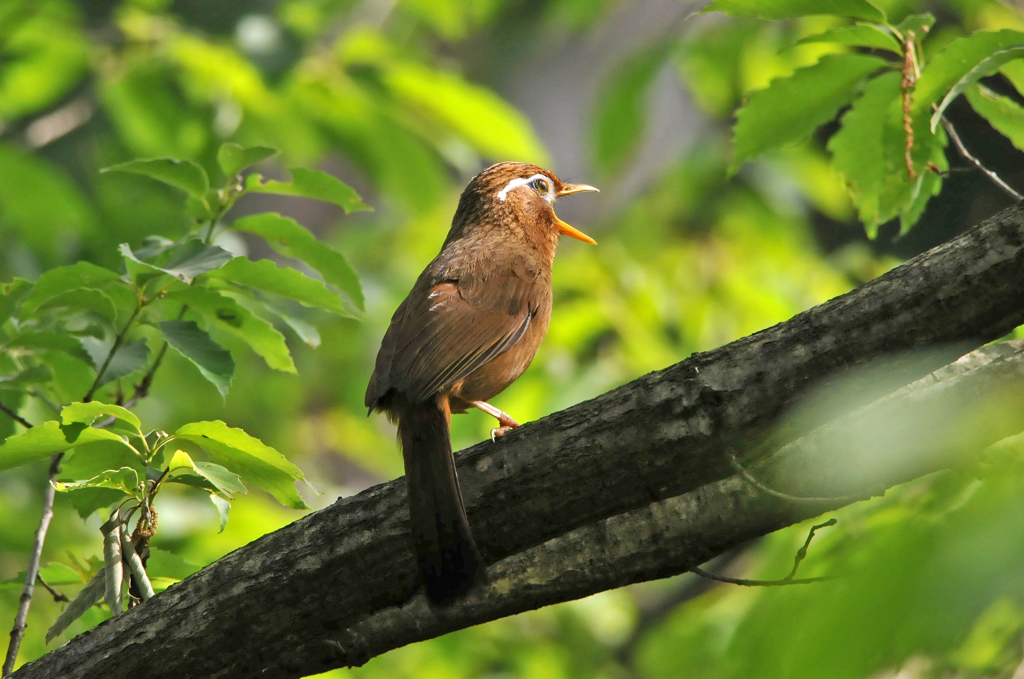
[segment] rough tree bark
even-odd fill
[[[984,435],[950,445],[948,436],[919,441],[901,434],[904,423],[921,421],[928,429],[984,414],[966,406],[1023,392],[1019,357],[1001,358],[959,377],[934,377],[899,398],[907,416],[872,428],[878,435],[861,448],[885,450],[896,465],[867,465],[850,432],[866,428],[852,419],[892,410],[892,403],[846,414],[920,378],[1024,322],[1024,208],[1016,206],[864,286],[768,329],[680,363],[510,433],[498,444],[480,444],[459,455],[459,466],[471,523],[488,560],[491,583],[482,593],[446,610],[430,610],[416,591],[415,559],[406,527],[405,488],[400,479],[343,499],[229,555],[157,597],[109,621],[16,672],[15,677],[297,677],[363,661],[390,648],[524,610],[635,582],[682,572],[739,543],[942,467],[958,454],[977,449],[1024,427],[1017,415],[970,429]],[[734,454],[764,483],[795,495],[846,496],[832,501],[794,502],[766,493],[735,471]],[[846,447],[838,450],[831,427],[844,432]]]

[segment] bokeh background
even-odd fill
[[[171,355],[138,410],[147,426],[170,429],[190,420],[220,419],[249,431],[291,458],[321,492],[301,491],[314,508],[403,473],[393,428],[378,416],[368,419],[361,402],[380,339],[393,311],[442,244],[462,186],[491,161],[520,160],[546,165],[563,178],[598,185],[603,193],[564,199],[558,215],[600,241],[597,247],[564,240],[555,263],[555,311],[548,337],[529,371],[494,402],[524,422],[765,327],[851,289],[1009,205],[1009,199],[976,173],[954,172],[915,230],[899,239],[894,224],[869,241],[823,151],[829,125],[807,144],[767,156],[729,177],[731,115],[748,93],[838,47],[794,43],[835,23],[829,18],[764,23],[693,14],[701,4],[663,0],[0,0],[0,280],[36,277],[49,267],[85,259],[117,268],[117,245],[156,233],[173,239],[188,231],[178,192],[142,177],[98,171],[133,157],[193,158],[216,175],[215,149],[226,140],[279,147],[283,155],[257,169],[281,179],[290,165],[318,166],[356,187],[375,212],[343,216],[339,208],[299,198],[248,196],[226,218],[272,209],[293,217],[346,254],[363,280],[368,312],[359,322],[309,313],[323,340],[315,350],[290,335],[299,375],[275,373],[244,347],[230,344],[239,368],[226,401],[185,361]],[[840,523],[816,537],[801,574],[841,573],[841,579],[819,586],[755,589],[713,584],[690,575],[639,585],[496,622],[398,650],[332,677],[643,677],[1012,677],[1024,654],[1024,481],[1011,473],[988,479],[964,470],[937,475],[835,513]],[[185,573],[300,517],[258,490],[236,501],[223,534],[211,503],[167,490],[160,498],[159,557]],[[47,474],[41,464],[0,474],[0,581],[0,625],[12,622]],[[925,50],[977,29],[1024,28],[1024,14],[997,0],[879,1],[894,22],[910,12],[932,11],[938,18]],[[787,574],[808,527],[797,526],[725,555],[707,568],[734,576],[777,578]],[[42,563],[69,563],[101,554],[97,515],[84,522],[60,495]],[[1024,187],[1022,157],[964,105],[948,111],[968,147],[1018,189]],[[61,607],[38,588],[20,661],[45,654],[43,635]],[[456,449],[484,439],[493,422],[477,412],[454,418]],[[253,257],[278,257],[256,243],[228,235]],[[68,631],[72,635],[103,618],[98,608]],[[1021,99],[998,75],[985,84]],[[0,415],[0,436],[15,431]]]

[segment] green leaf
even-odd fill
[[[232,260],[219,269],[209,273],[209,277],[221,279],[293,299],[308,307],[323,309],[345,317],[353,317],[345,307],[340,296],[330,290],[320,281],[308,277],[295,269],[278,267],[275,263],[269,260],[252,261],[240,256]]]
[[[115,323],[118,317],[116,304],[111,297],[101,290],[90,288],[81,288],[61,293],[44,302],[37,307],[36,312],[52,309],[63,309],[71,312],[92,311]]]
[[[277,451],[239,429],[229,427],[220,421],[190,423],[178,429],[175,435],[198,445],[204,449],[215,462],[238,474],[245,484],[262,488],[268,491],[281,503],[297,509],[308,508],[296,491],[294,481],[305,480],[302,472]]]
[[[183,190],[200,201],[205,202],[206,193],[210,187],[208,177],[204,169],[196,163],[190,160],[180,160],[169,158],[156,158],[158,159],[135,160],[101,169],[101,172],[124,172],[144,175],[169,185]]]
[[[33,288],[33,284],[28,281],[17,278],[9,282],[0,285],[0,326],[16,313],[22,300],[29,295]]]
[[[230,502],[219,495],[211,493],[209,497],[216,508],[218,512],[220,523],[219,532],[223,532],[229,519]]]
[[[642,138],[648,112],[647,94],[652,82],[664,64],[669,52],[670,43],[660,43],[631,56],[617,66],[610,77],[606,80],[598,97],[593,128],[593,140],[594,158],[599,170],[607,175],[620,168],[636,150]]]
[[[200,570],[199,566],[186,561],[180,556],[162,549],[156,548],[150,545],[150,557],[147,563],[147,570],[151,576],[176,578],[174,579],[181,580]]]
[[[118,442],[127,447],[126,443],[114,433],[105,430],[86,427],[80,425],[62,426],[58,421],[47,421],[15,436],[8,437],[0,447],[0,472],[39,459],[48,458],[54,454],[97,441],[111,441]]]
[[[325,172],[303,168],[290,168],[293,180],[287,183],[274,180],[261,183],[261,175],[251,173],[246,179],[245,187],[248,192],[298,196],[306,197],[336,204],[344,209],[346,213],[372,209],[363,203],[361,199],[353,189],[335,177]]]
[[[32,312],[49,299],[68,291],[83,288],[100,287],[111,282],[120,280],[119,275],[113,271],[83,261],[72,265],[54,268],[47,271],[36,281],[34,292],[24,301],[23,308]]]
[[[880,22],[884,22],[885,18],[884,13],[866,0],[769,0],[715,0],[699,12],[702,13],[717,11],[732,16],[752,16],[767,20],[777,20],[812,15],[826,14]]]
[[[190,285],[196,277],[219,268],[235,256],[217,245],[208,245],[197,239],[191,239],[182,244],[168,249],[162,254],[166,261],[161,265],[142,261],[127,244],[122,244],[119,249],[123,257],[150,270],[167,274],[185,283]]]
[[[886,129],[890,123],[892,107],[901,101],[901,74],[892,72],[873,79],[866,84],[861,95],[842,117],[840,129],[829,139],[828,148],[832,155],[834,168],[844,177],[850,195],[869,234],[873,238],[879,225],[879,199],[881,187],[890,168],[886,167]]]
[[[73,481],[92,478],[108,470],[115,470],[125,467],[133,467],[142,477],[146,472],[146,468],[139,454],[121,441],[104,440],[77,446],[73,450],[66,452],[59,469],[58,479],[62,481]]]
[[[969,36],[953,40],[925,65],[914,88],[912,113],[915,117],[924,116],[958,83],[977,71],[976,80],[984,75],[978,69],[995,57],[1004,50],[1024,45],[1024,33],[1010,30],[994,31],[977,31]],[[1005,63],[1009,59],[1002,59],[992,70]]]
[[[211,339],[209,335],[194,322],[190,321],[175,320],[159,323],[162,334],[170,346],[196,366],[207,380],[216,386],[222,397],[226,397],[234,371],[234,362],[229,352]]]
[[[64,564],[57,562],[53,562],[39,569],[39,575],[50,585],[61,585],[78,584],[82,582],[80,574],[74,569]],[[24,581],[24,576],[21,580]]]
[[[123,467],[117,470],[109,470],[87,480],[68,482],[53,481],[53,485],[59,491],[64,492],[86,488],[107,488],[121,491],[136,496],[141,492],[138,473],[133,467]]]
[[[1009,139],[1017,149],[1024,150],[1024,107],[1008,97],[1000,95],[978,83],[966,88],[964,93],[968,101],[977,113],[986,119],[993,128]]]
[[[53,370],[47,365],[43,364],[28,367],[12,375],[0,377],[0,388],[14,388],[21,387],[25,385],[45,383],[51,381],[54,376]]]
[[[935,130],[949,104],[968,87],[987,75],[994,74],[1004,63],[1024,57],[1024,46],[1021,46],[998,51],[984,59],[957,82],[952,89],[948,92],[932,115],[930,123],[932,131]],[[1022,40],[1024,40],[1024,34],[1021,34]]]
[[[336,286],[347,294],[361,311],[365,309],[363,295],[358,277],[343,255],[329,246],[321,242],[305,228],[293,220],[274,213],[265,213],[242,218],[232,224],[233,228],[260,236],[266,240],[270,246],[283,255],[301,260],[320,273],[325,281]]]
[[[821,33],[802,38],[797,44],[831,42],[840,44],[885,50],[891,52],[902,55],[903,51],[897,39],[883,26],[876,24],[859,23],[855,25],[834,28]]]
[[[887,66],[887,62],[874,56],[851,54],[825,55],[817,64],[797,70],[792,76],[773,80],[767,89],[752,92],[746,105],[738,111],[735,129],[735,155],[732,167],[733,171],[743,162],[768,150],[803,140],[812,134],[816,128],[832,119],[838,110],[854,97],[866,76]]]
[[[167,468],[171,472],[179,471],[183,469],[188,470],[205,481],[204,488],[208,488],[222,494],[227,499],[232,499],[236,493],[247,494],[247,489],[238,475],[215,463],[202,461],[196,462],[186,452],[177,450]],[[175,475],[168,478],[169,481],[183,482],[192,485],[189,481],[181,481],[190,475]]]
[[[235,143],[229,142],[224,144],[219,148],[217,156],[218,163],[226,176],[233,177],[247,167],[265,159],[278,155],[279,150],[264,146],[244,147]]]
[[[86,403],[76,402],[64,407],[61,412],[61,419],[64,424],[69,424],[73,422],[79,422],[91,426],[99,418],[113,417],[130,425],[133,430],[141,436],[141,422],[134,413],[120,406],[93,401]]]
[[[8,343],[8,347],[18,347],[35,351],[42,350],[55,350],[62,351],[92,366],[92,357],[85,351],[78,338],[64,333],[43,331],[41,332],[27,332],[17,335]]]
[[[935,23],[935,17],[932,13],[910,14],[900,22],[896,28],[900,35],[906,37],[909,30],[913,31],[918,44],[922,41]]]
[[[122,491],[109,488],[88,487],[67,492],[67,496],[76,511],[82,519],[88,519],[95,511],[106,509],[130,496]]]
[[[178,302],[188,305],[189,309],[201,315],[208,325],[242,340],[267,362],[268,366],[274,369],[292,373],[296,371],[291,355],[283,335],[268,322],[256,316],[249,310],[232,299],[204,286],[193,286],[188,289],[166,294],[165,299],[170,302]]]
[[[122,343],[117,349],[103,373],[99,381],[99,387],[110,382],[138,371],[146,365],[149,355],[149,350],[146,338]],[[102,368],[114,345],[112,340],[102,340],[92,337],[79,337],[78,341],[89,356],[94,367],[98,371]]]

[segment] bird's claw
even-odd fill
[[[492,442],[495,442],[497,437],[501,437],[509,431],[514,428],[511,426],[500,426],[502,427],[495,428],[491,430],[490,434]]]

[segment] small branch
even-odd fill
[[[156,371],[160,366],[168,348],[168,344],[165,342],[155,359],[153,364],[143,377],[139,384],[135,385],[133,395],[127,402],[124,407],[128,408],[132,408],[143,398],[148,396]]]
[[[904,45],[905,57],[901,87],[903,95],[903,122],[905,134],[905,161],[910,181],[916,180],[917,176],[914,166],[912,154],[914,139],[912,119],[912,89],[916,81],[916,65],[914,57],[914,46],[915,32],[908,30]]]
[[[36,533],[28,565],[25,586],[21,595],[14,625],[10,634],[11,638],[2,670],[2,676],[6,677],[12,673],[27,624],[27,617],[33,594],[35,581],[39,576],[39,565],[48,527],[53,515],[53,504],[55,496],[55,489],[53,482],[58,472],[63,453],[52,456],[49,471],[49,481],[45,487],[42,514]]]
[[[0,403],[0,410],[19,424],[28,429],[32,429],[33,425],[10,408],[1,402]]]
[[[795,496],[775,490],[761,483],[739,462],[731,446],[723,445],[723,449],[729,459],[730,465],[751,485],[768,495],[781,499],[794,502],[813,503],[831,502],[847,503],[880,495],[884,495],[884,487],[879,494],[874,492],[868,495],[858,494],[831,497]]]
[[[765,587],[810,584],[835,579],[831,576],[826,576],[796,579],[795,576],[801,563],[806,557],[808,548],[817,530],[835,525],[837,519],[833,518],[823,523],[812,526],[804,543],[795,555],[793,568],[787,576],[780,580],[756,580],[732,578],[710,573],[698,567],[691,568],[691,572],[703,578],[736,585]]]
[[[86,394],[83,398],[83,402],[90,402],[96,391],[101,385],[101,381],[109,366],[114,356],[120,347],[131,328],[141,308],[137,306],[132,315],[127,322],[123,330],[117,335],[108,355],[101,366],[93,383]]]
[[[61,602],[65,603],[70,602],[70,599],[65,595],[55,589],[45,581],[41,574],[37,574],[37,580],[52,596],[55,602]]]
[[[944,115],[941,119],[944,127],[960,153],[963,157],[974,165],[977,169],[988,177],[999,187],[1016,201],[1024,200],[1023,196],[1011,187],[994,172],[985,167],[980,160],[968,151],[963,142],[950,121]]]

